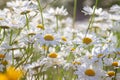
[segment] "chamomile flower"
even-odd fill
[[[95,66],[89,65],[89,66],[84,64],[83,65],[79,65],[76,72],[74,73],[78,75],[78,80],[101,80],[104,75],[104,73],[101,69],[97,68],[93,67]]]
[[[48,58],[47,58],[49,62],[49,65],[56,65],[60,66],[64,64],[65,62],[65,60],[61,57],[63,56],[59,56],[61,55],[55,52],[51,52],[48,54]]]
[[[84,15],[92,15],[93,11],[95,7],[92,8],[88,6],[84,7],[82,12],[86,14]],[[102,12],[102,8],[99,8],[95,10],[95,13],[96,15],[100,15]]]
[[[105,57],[104,59],[103,57],[104,65],[109,66],[111,66],[112,60],[112,58],[109,58]]]
[[[59,37],[54,33],[49,30],[50,31],[46,30],[41,34],[36,34],[35,37],[37,39],[37,43],[38,41],[42,47],[42,45],[48,45],[46,46],[50,45],[48,46],[52,45],[56,45],[60,42],[57,41],[59,41]]]
[[[111,12],[115,12],[116,14],[116,11],[118,15],[120,12],[119,13],[120,9],[120,6],[118,5],[113,5],[110,9]]]
[[[49,14],[51,14],[55,16],[66,16],[68,13],[66,9],[65,10],[63,5],[61,8],[56,7],[58,8],[55,9],[51,8],[50,7]]]
[[[62,67],[66,70],[67,70],[71,69],[76,70],[78,65],[81,65],[82,63],[80,59],[78,59],[74,60],[75,61],[65,63],[64,67]]]
[[[88,34],[86,37],[85,34],[81,33],[79,33],[78,36],[80,40],[79,44],[83,44],[79,46],[81,47],[82,46],[86,47],[92,45],[99,43],[99,38],[97,38],[95,34]]]
[[[102,48],[104,47],[101,46],[96,46],[98,47],[94,47],[92,50],[92,55],[96,57],[97,58],[101,58],[101,59],[106,56],[108,55],[106,54],[108,54],[106,50]]]
[[[120,48],[116,48],[118,49],[115,49],[115,51],[113,51],[117,56],[115,57],[119,58],[120,56]]]
[[[115,71],[108,71],[107,70],[106,75],[108,78],[108,79],[112,80],[111,79],[115,77],[116,74]]]
[[[19,29],[24,27],[26,23],[26,21],[25,17],[21,16],[16,14],[16,15],[10,17],[5,19],[4,24],[2,25],[8,26],[14,29]],[[17,16],[17,17],[16,18],[16,16]]]
[[[14,1],[12,1],[7,3],[7,6],[10,7],[23,7],[24,5],[29,4],[28,1],[18,0]]]

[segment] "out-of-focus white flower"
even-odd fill
[[[116,12],[114,13],[119,14],[120,12],[120,6],[118,5],[114,5],[110,8],[110,12]]]
[[[7,6],[13,8],[18,8],[22,7],[20,8],[27,6],[32,6],[34,3],[34,5],[38,3],[34,2],[36,1],[32,1],[26,0],[27,1],[23,0],[14,0],[16,1],[7,2]],[[35,6],[33,6],[33,7],[34,7]]]
[[[111,14],[110,13],[109,18],[110,20],[115,21],[120,21],[120,19],[119,15],[115,14],[117,15],[113,14],[115,15]]]
[[[84,7],[82,12],[86,14],[84,15],[92,15],[95,7],[92,8],[88,6],[87,6],[85,7]],[[100,15],[102,12],[102,8],[97,8],[99,9],[95,9],[95,13],[96,15]]]
[[[37,3],[34,1],[28,1],[19,0],[15,1],[9,2],[7,4],[8,7],[13,8],[13,11],[18,14],[23,14],[21,15],[26,14],[32,12],[33,10],[37,10]]]
[[[115,21],[113,25],[111,25],[111,30],[115,32],[120,32],[120,22],[119,21],[116,21],[116,23]]]
[[[26,21],[25,17],[19,15],[15,15],[13,16],[12,16],[8,18],[7,18],[2,22],[0,22],[1,25],[3,26],[7,26],[12,28],[15,29],[23,28],[25,26],[26,22]]]
[[[107,66],[111,66],[112,60],[112,58],[109,58],[105,57],[104,59],[103,57],[104,64]]]
[[[59,8],[57,7],[56,9],[52,8],[49,9],[48,13],[55,16],[66,16],[68,13],[66,9],[65,10],[63,5],[61,8]]]

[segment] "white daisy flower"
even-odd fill
[[[18,0],[15,1],[7,2],[7,6],[10,7],[22,7],[27,4],[28,4],[28,1]]]
[[[82,44],[78,47],[82,48],[83,46],[86,47],[96,44],[99,44],[100,42],[99,37],[97,37],[94,33],[92,34],[87,34],[87,36],[84,35],[86,34],[80,33],[79,32],[78,36],[80,40],[79,44]]]
[[[61,8],[59,8],[57,7],[56,9],[50,8],[48,12],[50,14],[56,16],[66,16],[68,13],[66,9],[65,10],[63,5]]]
[[[87,6],[85,7],[84,7],[82,12],[86,14],[84,15],[92,15],[93,13],[93,11],[95,7],[92,8],[88,6]],[[99,9],[95,9],[95,13],[96,15],[100,15],[102,12],[102,8],[97,8]]]
[[[41,46],[44,45],[50,46],[53,45],[51,46],[56,45],[60,42],[57,41],[59,41],[59,37],[54,33],[52,32],[48,29],[46,30],[41,34],[36,34],[34,38],[35,38],[38,43],[40,43]]]
[[[26,21],[25,17],[21,16],[16,14],[16,15],[10,17],[5,19],[4,23],[2,25],[8,26],[14,29],[24,28],[23,27],[25,26],[26,22]],[[16,16],[17,16],[17,17],[16,18]]]
[[[110,8],[110,12],[114,12],[118,14],[120,13],[120,6],[118,5],[114,5]]]
[[[89,66],[84,64],[83,65],[79,65],[76,72],[74,73],[78,75],[78,79],[76,80],[102,80],[102,77],[105,75],[103,71],[101,70],[103,69],[96,68],[96,66],[89,65]]]

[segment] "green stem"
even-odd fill
[[[0,34],[2,30],[1,26],[0,25]]]
[[[45,75],[44,77],[45,73],[43,71],[43,80],[45,80]]]
[[[88,32],[94,21],[95,11],[97,7],[98,3],[98,0],[96,0],[94,9],[93,10],[93,14],[91,16],[89,24],[86,32],[85,37],[86,37]]]
[[[59,25],[58,20],[59,16],[56,16],[56,33],[58,31]]]
[[[43,27],[44,25],[44,21],[43,14],[43,10],[40,3],[40,0],[37,0],[40,13],[41,13],[42,23]]]
[[[3,41],[4,41],[6,33],[5,29],[3,29],[3,36],[0,43],[1,45]]]
[[[22,31],[22,29],[19,29],[18,33],[16,35],[11,44],[13,44],[16,39],[20,34]]]
[[[14,50],[12,50],[12,65],[14,65]]]
[[[58,79],[56,80],[60,80],[59,75],[60,77],[59,72],[59,66],[57,64],[57,77]]]
[[[12,42],[13,30],[11,30],[10,34],[10,38],[9,45],[13,44],[12,43]]]
[[[115,75],[114,80],[116,80],[116,75],[118,71],[117,70],[116,68],[115,70]]]
[[[26,20],[26,24],[28,31],[29,29],[29,20],[27,14],[25,14]]]
[[[75,26],[76,14],[77,4],[77,0],[74,0],[74,6],[73,19],[73,28],[75,28]]]

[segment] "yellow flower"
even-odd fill
[[[7,76],[4,74],[0,73],[0,80],[8,80]]]
[[[10,68],[7,68],[6,72],[6,76],[7,76],[9,80],[19,80],[22,76],[23,73],[22,70],[17,70],[13,67],[8,67]],[[1,80],[1,79],[0,78],[0,80]]]

